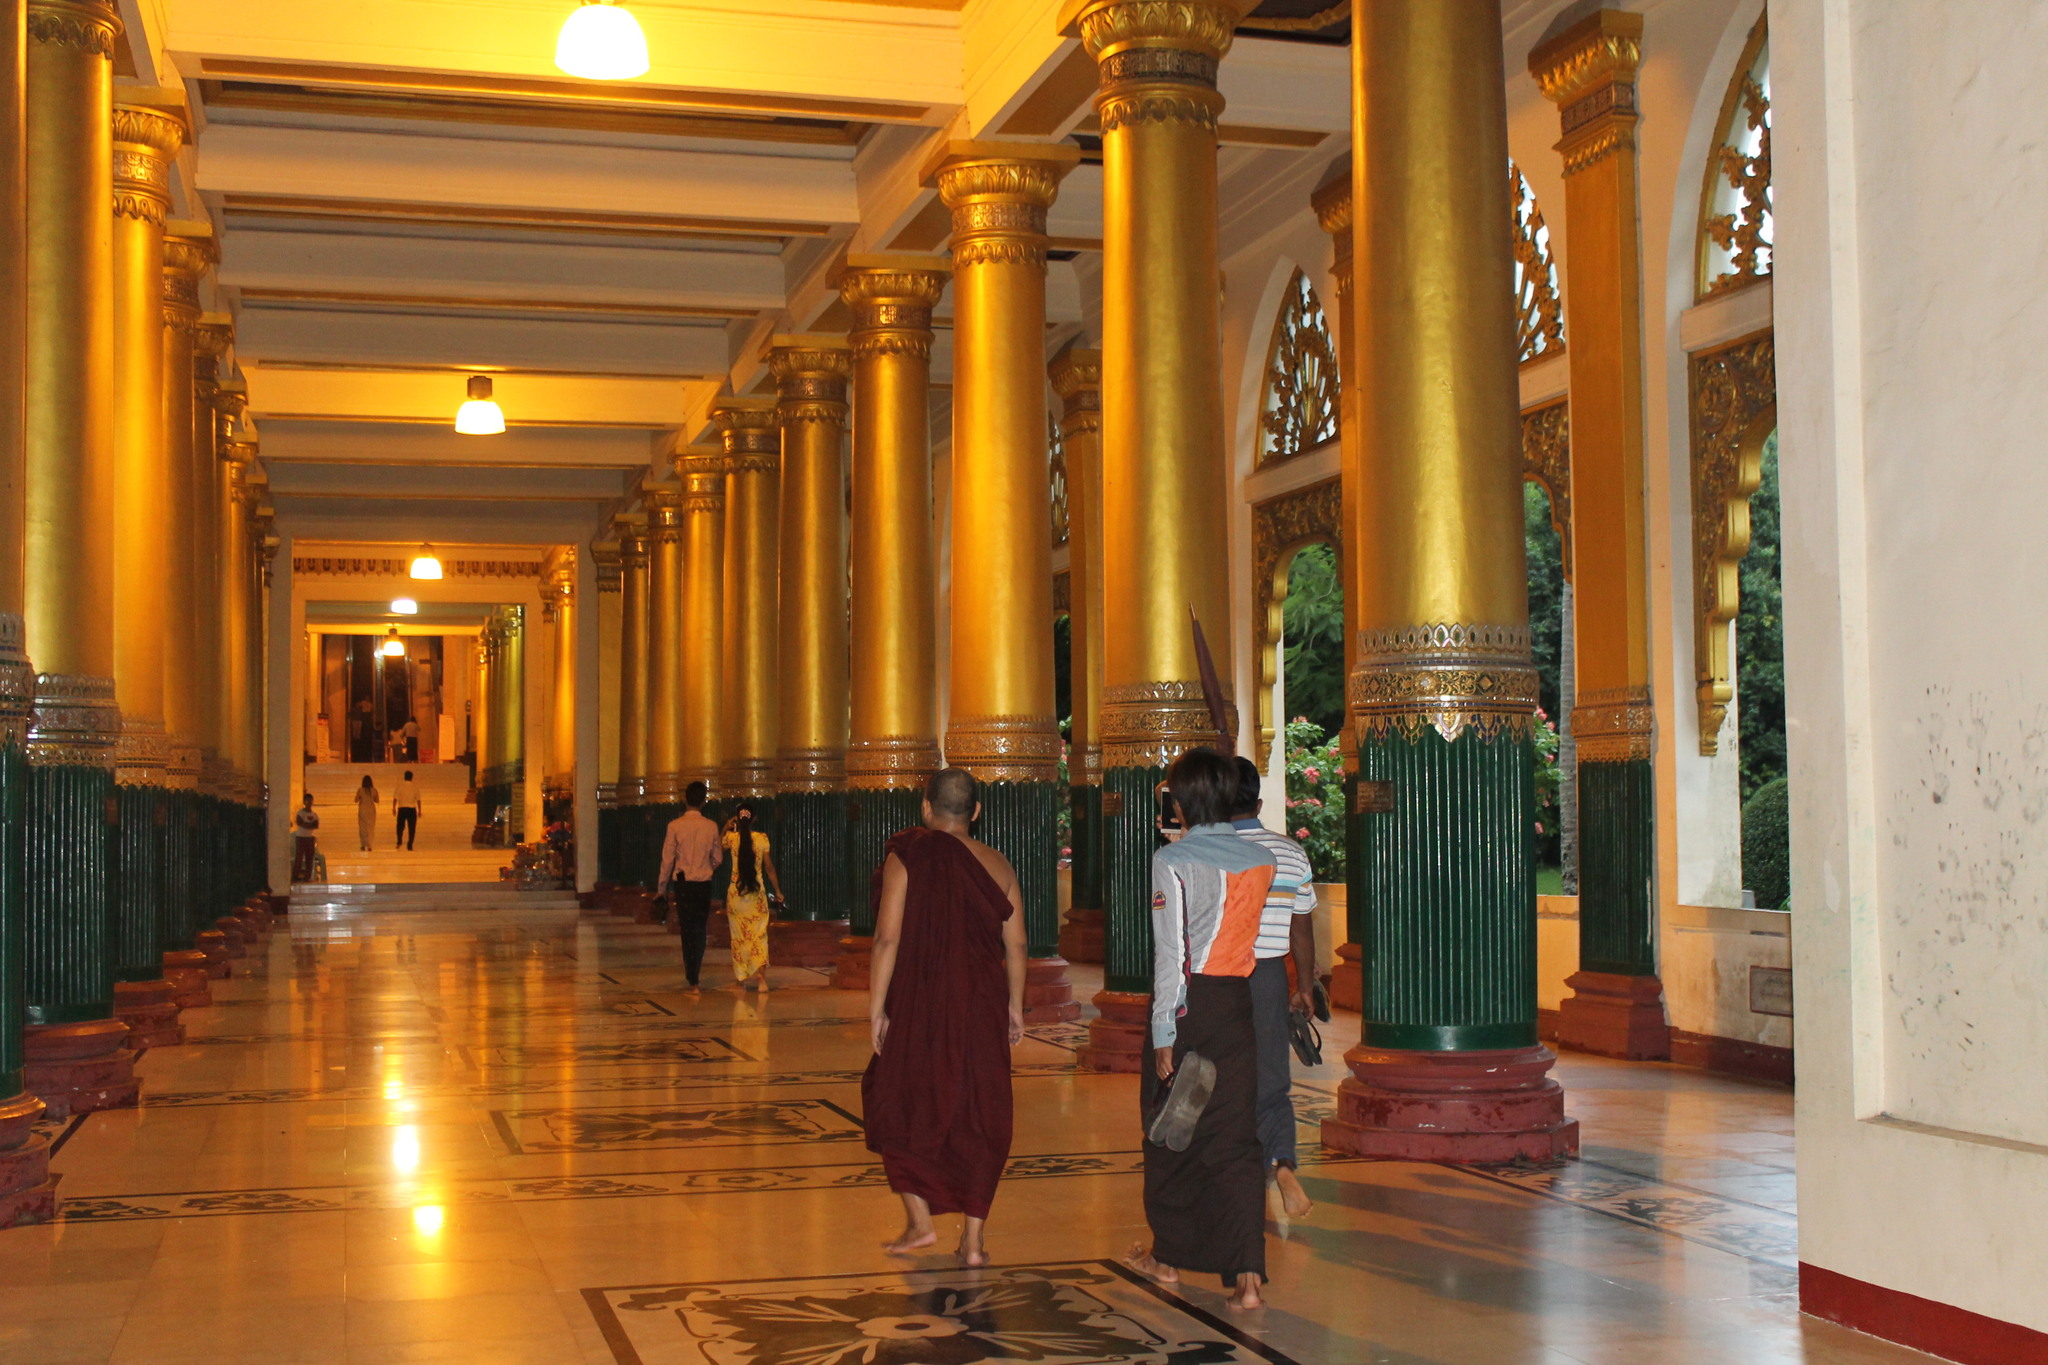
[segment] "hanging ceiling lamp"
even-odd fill
[[[419,608],[416,599],[401,597],[393,600],[390,605],[390,609],[394,614],[417,615]]]
[[[412,559],[409,570],[409,576],[416,580],[439,580],[443,578],[443,569],[441,561],[433,554],[430,545],[423,545],[419,554]]]
[[[502,411],[492,396],[492,380],[486,375],[473,375],[469,378],[467,389],[468,398],[459,408],[455,418],[455,430],[462,434],[499,434],[506,430]]]
[[[555,54],[555,65],[569,75],[591,80],[624,80],[644,75],[651,67],[646,39],[635,17],[616,0],[584,0],[566,19],[560,31]]]
[[[404,657],[407,652],[406,647],[398,632],[397,627],[393,626],[381,647],[381,653],[387,657]]]

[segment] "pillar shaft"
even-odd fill
[[[221,515],[219,437],[222,420],[217,372],[232,339],[232,321],[224,314],[202,314],[194,334],[192,444],[194,516],[187,554],[196,608],[191,623],[195,682],[200,700],[196,737],[201,749],[201,790],[210,793],[219,761],[222,721],[219,699],[224,685],[225,669],[222,657],[224,632],[218,545]],[[335,719],[345,726],[345,716]]]
[[[1103,130],[1104,219],[1101,452],[1103,493],[1104,659],[1102,714],[1108,931],[1105,983],[1111,993],[1149,992],[1151,985],[1150,881],[1155,783],[1180,751],[1219,739],[1202,686],[1190,616],[1200,623],[1226,690],[1232,677],[1227,558],[1215,550],[1228,541],[1218,293],[1216,120],[1223,106],[1215,76],[1242,8],[1231,3],[1144,3],[1140,0],[1110,0],[1081,7],[1075,24],[1102,80],[1095,104]]]
[[[221,794],[238,797],[257,764],[252,737],[248,734],[249,698],[252,683],[248,661],[256,558],[250,534],[250,516],[255,506],[253,474],[255,444],[233,439],[221,445],[217,552],[222,626],[222,717],[220,731],[220,755],[228,789]]]
[[[889,838],[919,820],[919,789],[939,764],[937,720],[936,586],[929,409],[931,314],[947,283],[946,262],[931,256],[850,256],[838,287],[854,319],[850,334],[854,396],[850,570],[850,728],[846,767],[850,796],[846,898],[854,936],[872,935],[873,915],[868,886]],[[857,987],[866,983],[864,951],[856,942],[844,957],[840,980]]]
[[[1646,555],[1644,390],[1635,82],[1643,20],[1640,14],[1601,9],[1530,53],[1529,66],[1545,95],[1560,107],[1566,200],[1567,324],[1571,378],[1570,427],[1574,703],[1568,720],[1575,743],[1579,823],[1580,968],[1561,1013],[1560,1035],[1569,1046],[1625,1057],[1668,1057],[1669,1036],[1655,979],[1653,713],[1650,690]]]
[[[1070,347],[1054,360],[1048,376],[1063,405],[1060,423],[1067,468],[1068,508],[1070,677],[1072,714],[1068,748],[1071,810],[1071,908],[1062,938],[1062,954],[1074,961],[1100,962],[1102,954],[1102,764],[1100,722],[1102,695],[1104,630],[1103,617],[1101,418],[1101,352]]]
[[[619,527],[620,585],[619,746],[617,800],[620,806],[636,804],[645,798],[648,769],[649,635],[649,549],[646,523],[637,520],[622,522]]]
[[[791,336],[774,338],[768,364],[777,382],[782,446],[780,525],[777,796],[778,866],[791,919],[834,920],[845,919],[847,837],[845,760],[848,734],[848,610],[844,444],[850,351],[843,337]]]
[[[720,402],[713,415],[724,440],[727,459],[724,598],[724,723],[729,742],[718,772],[722,795],[764,797],[773,795],[778,705],[776,586],[781,442],[774,400],[733,398]]]
[[[204,223],[178,223],[167,233],[161,291],[163,338],[162,388],[164,443],[169,489],[161,512],[168,553],[164,636],[165,720],[172,739],[167,781],[172,787],[187,790],[197,787],[206,698],[201,690],[197,635],[191,626],[201,609],[191,547],[198,530],[200,490],[195,455],[194,371],[196,332],[199,322],[198,281],[217,255],[210,232]]]
[[[575,580],[576,552],[572,549],[563,554],[551,574],[548,586],[554,616],[551,733],[546,776],[549,793],[564,796],[572,795],[578,758],[575,724],[578,682],[576,641],[578,602]]]
[[[683,712],[681,779],[713,782],[729,748],[723,654],[724,649],[726,498],[725,456],[722,447],[690,447],[678,453],[672,460],[682,486],[679,498],[681,586],[681,704]]]
[[[692,639],[685,619],[687,590],[696,585],[687,577],[684,539],[686,520],[680,493],[662,488],[648,493],[648,563],[646,659],[646,763],[644,788],[648,802],[671,803],[679,800],[687,762],[685,732],[696,713],[687,694],[688,649]]]
[[[1368,1154],[1471,1161],[1559,1158],[1578,1144],[1535,1030],[1534,793],[1530,729],[1537,691],[1527,628],[1515,336],[1512,313],[1505,99],[1499,3],[1389,0],[1360,8],[1354,22],[1354,223],[1358,332],[1354,365],[1361,442],[1359,514],[1371,533],[1351,547],[1358,637],[1349,693],[1359,757],[1360,857],[1350,870],[1350,896],[1364,905],[1363,1034],[1324,1141]]]
[[[243,538],[238,467],[249,456],[242,419],[247,407],[246,387],[239,381],[228,380],[213,385],[208,478],[210,510],[206,527],[211,542],[202,552],[203,587],[208,593],[207,628],[217,652],[212,675],[213,726],[216,748],[211,785],[218,795],[231,798],[240,785],[243,760],[241,751],[242,657],[240,625],[244,604],[240,572]]]

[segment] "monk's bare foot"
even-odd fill
[[[1134,1245],[1123,1258],[1124,1263],[1142,1275],[1164,1284],[1177,1284],[1180,1278],[1177,1269],[1157,1260],[1148,1249],[1140,1245]]]
[[[901,1237],[881,1245],[886,1253],[894,1255],[908,1255],[918,1250],[936,1244],[936,1231],[929,1226],[920,1229],[914,1226],[906,1228]]]
[[[983,1268],[990,1264],[990,1258],[984,1246],[971,1246],[963,1240],[958,1249],[958,1253],[963,1265],[968,1268]]]
[[[1236,1289],[1227,1296],[1226,1305],[1234,1311],[1251,1311],[1263,1307],[1261,1293],[1262,1281],[1260,1276],[1250,1273],[1239,1275]]]
[[[1280,1193],[1283,1210],[1289,1218],[1298,1219],[1307,1217],[1313,1210],[1313,1204],[1304,1191],[1293,1168],[1283,1165],[1275,1168],[1275,1180]]]

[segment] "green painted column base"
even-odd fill
[[[10,1099],[21,1092],[22,1026],[26,1008],[25,987],[26,917],[24,874],[27,793],[29,774],[24,747],[12,734],[0,733],[0,1100]]]
[[[1059,926],[1057,870],[1059,856],[1058,817],[1060,804],[1068,798],[1068,788],[1055,782],[989,782],[980,784],[981,816],[975,830],[976,837],[1005,855],[1017,873],[1023,904],[1029,958],[1024,1000],[1024,1017],[1029,1024],[1065,1023],[1078,1019],[1081,1011],[1066,975],[1067,960],[1059,956]]]
[[[836,921],[848,919],[846,899],[848,834],[847,795],[842,791],[826,792],[792,792],[779,795],[774,802],[778,835],[774,855],[786,902],[783,919],[812,921]]]
[[[1156,789],[1166,773],[1163,766],[1107,768],[1102,786],[1102,901],[1104,912],[1104,990],[1093,999],[1098,1015],[1090,1024],[1090,1039],[1079,1051],[1078,1064],[1086,1070],[1137,1073],[1144,1060],[1152,985],[1151,858],[1161,841],[1156,824]]]
[[[865,992],[869,986],[870,950],[875,918],[876,875],[885,859],[888,841],[901,831],[922,823],[922,787],[917,787],[856,788],[847,793],[847,830],[845,878],[848,933],[841,941],[833,973],[834,988]]]
[[[1070,905],[1059,935],[1059,952],[1071,962],[1102,963],[1104,955],[1106,913],[1103,908],[1103,860],[1102,787],[1092,784],[1073,784],[1069,789],[1070,821]]]
[[[25,1012],[30,1025],[66,1024],[111,1019],[114,981],[114,915],[110,884],[115,786],[111,771],[101,766],[33,765],[28,770],[25,878],[26,934]]]
[[[114,909],[114,969],[116,981],[130,983],[162,979],[161,954],[170,944],[165,941],[164,922],[170,912],[167,893],[170,836],[171,792],[161,787],[121,784],[115,789],[119,821],[114,837],[114,853],[110,879]]]
[[[1590,759],[1582,753],[1577,764],[1580,820],[1579,969],[1566,982],[1571,993],[1562,1001],[1558,1025],[1559,1044],[1574,1050],[1627,1060],[1663,1060],[1671,1056],[1671,1036],[1656,968],[1654,892],[1654,780],[1649,757]]]

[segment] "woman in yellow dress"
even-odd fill
[[[771,857],[769,836],[752,828],[757,812],[753,801],[742,802],[721,843],[733,864],[726,902],[735,988],[768,990],[769,890],[777,901],[781,900],[779,879]]]

